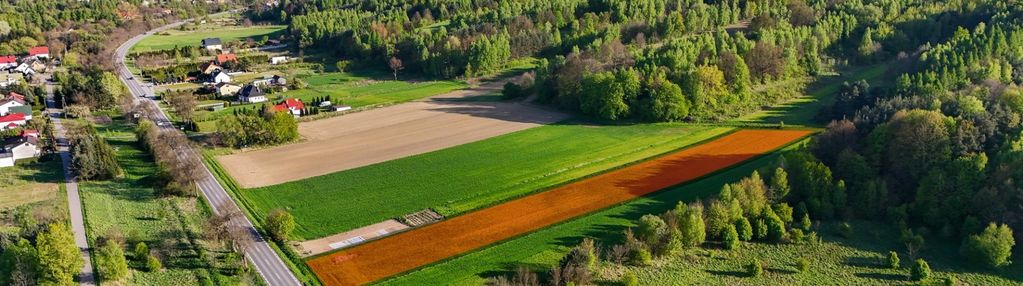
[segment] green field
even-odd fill
[[[97,126],[98,133],[108,141],[116,150],[119,163],[124,170],[124,176],[112,180],[81,182],[80,187],[90,245],[95,245],[96,238],[113,233],[120,234],[128,240],[145,241],[154,252],[161,253],[164,270],[156,272],[134,270],[127,282],[132,285],[198,285],[200,276],[210,277],[215,281],[228,284],[238,283],[240,277],[219,275],[221,259],[226,252],[224,247],[210,244],[200,239],[201,225],[210,212],[204,201],[195,197],[161,197],[148,182],[148,178],[158,170],[151,156],[137,147],[132,127],[117,119],[112,124]],[[201,248],[210,258],[206,261],[198,256]],[[129,262],[134,268],[139,262]]]
[[[131,48],[131,52],[141,52],[174,49],[175,47],[192,46],[199,46],[201,40],[205,38],[218,37],[224,42],[239,40],[244,40],[251,37],[257,40],[264,35],[274,38],[282,34],[287,26],[279,25],[269,25],[271,26],[231,27],[222,27],[215,29],[205,29],[193,31],[167,30],[168,35],[156,34],[148,36]]]
[[[296,218],[298,225],[294,234],[295,239],[312,239],[345,231],[427,208],[433,208],[445,215],[458,214],[511,198],[538,191],[579,178],[684,147],[725,133],[733,129],[726,127],[692,127],[676,124],[651,124],[624,126],[593,126],[581,124],[557,124],[522,131],[434,152],[284,184],[240,191],[243,200],[260,218],[275,208],[288,209]]]
[[[63,183],[62,165],[59,157],[54,156],[54,159],[41,162],[29,162],[25,160],[21,160],[13,167],[0,168],[0,209],[12,208],[27,204],[54,199],[58,192],[58,185]]]
[[[830,226],[824,226],[819,230],[824,243],[813,246],[789,244],[777,245],[758,243],[744,243],[740,249],[733,251],[710,249],[693,250],[656,260],[651,267],[626,267],[603,263],[598,271],[599,285],[614,285],[624,267],[638,274],[642,285],[688,285],[698,283],[704,285],[829,285],[836,281],[850,281],[842,285],[908,285],[908,269],[896,270],[884,269],[876,265],[878,259],[892,250],[904,250],[896,241],[897,232],[889,226],[865,222],[854,223],[855,235],[849,239],[842,239],[835,236]],[[691,201],[716,194],[724,184],[734,182],[758,169],[763,173],[778,163],[779,153],[774,153],[691,183],[676,187],[583,217],[560,224],[479,250],[384,281],[380,285],[481,285],[489,278],[500,275],[508,275],[521,266],[545,273],[585,237],[595,238],[600,245],[608,246],[622,242],[622,232],[642,215],[662,213],[673,208],[678,201]],[[928,237],[927,246],[921,255],[929,262],[937,277],[945,277],[940,272],[956,272],[961,281],[974,285],[1011,285],[1023,282],[1023,266],[1017,265],[997,271],[982,270],[961,260],[957,252],[947,249],[957,249],[957,244]],[[758,278],[744,278],[743,267],[756,257],[766,264],[767,275]],[[811,263],[810,271],[796,274],[792,263],[799,257],[806,257]],[[903,267],[909,267],[908,259],[902,251]]]

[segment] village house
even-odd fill
[[[9,75],[5,75],[4,78],[0,79],[0,87],[8,87],[12,86],[17,85],[18,81],[18,79],[13,76]]]
[[[235,54],[227,53],[229,54],[220,54],[216,56],[216,63],[220,65],[224,65],[225,63],[233,61],[237,61],[237,58]]]
[[[207,38],[202,40],[201,41],[201,47],[206,49],[210,51],[213,51],[222,50],[223,48],[220,38]]]
[[[200,66],[200,72],[203,74],[207,75],[211,75],[224,69],[213,61],[210,61]]]
[[[270,58],[270,64],[275,65],[286,63],[288,62],[288,57],[286,56],[276,56]]]
[[[0,117],[0,130],[6,130],[16,128],[23,125],[27,124],[26,116],[22,113],[11,113]]]
[[[274,111],[285,112],[290,112],[293,116],[298,117],[300,116],[305,108],[304,104],[300,100],[293,98],[289,98],[280,104],[274,106]]]
[[[24,100],[24,96],[14,92],[10,92],[7,96],[0,98],[0,116],[15,112],[11,110],[15,108],[26,106],[26,101]],[[29,113],[31,113],[31,108],[29,108]]]
[[[0,56],[0,70],[5,70],[14,68],[18,66],[18,63],[16,57],[12,55],[8,55],[10,56]]]
[[[262,79],[254,80],[251,84],[260,85],[265,87],[276,86],[283,86],[287,84],[286,80],[282,77],[278,75],[266,75]]]
[[[19,136],[5,139],[0,146],[0,167],[9,167],[13,166],[17,160],[38,157],[41,153],[39,146],[39,133],[34,130],[23,130]]]
[[[267,100],[266,94],[258,85],[248,84],[238,92],[238,98],[239,102],[248,103],[253,103],[266,102]]]
[[[48,59],[50,56],[50,52],[48,47],[44,46],[37,46],[39,47],[34,47],[29,49],[28,52],[28,57],[38,59]]]
[[[219,96],[224,97],[233,96],[239,92],[243,88],[240,86],[228,83],[218,83],[215,87],[216,91]]]
[[[24,62],[23,62],[13,69],[14,72],[18,72],[21,73],[26,76],[37,73],[32,68],[32,66],[30,62],[26,61]]]
[[[233,80],[232,79],[226,72],[222,71],[217,71],[211,78],[211,82],[215,84],[224,83],[229,83]]]

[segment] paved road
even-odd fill
[[[246,216],[239,216],[235,223],[249,230],[251,239],[245,249],[245,256],[255,267],[257,271],[270,286],[279,286],[302,285],[299,281],[276,253],[258,233]],[[117,64],[119,77],[129,89],[133,97],[137,103],[151,105],[154,110],[159,110],[152,120],[158,122],[170,122],[167,115],[158,108],[155,101],[146,97],[153,94],[152,88],[134,78],[124,61],[129,49],[147,35],[176,27],[192,20],[187,20],[170,24],[150,31],[145,34],[135,36],[118,47],[113,59]],[[243,213],[240,209],[207,168],[203,166],[202,178],[196,183],[216,214],[231,212]],[[180,151],[178,156],[189,156],[199,161],[201,157],[192,146],[174,146]],[[173,130],[173,126],[162,127],[167,130]]]
[[[66,181],[66,187],[71,224],[76,245],[80,250],[84,260],[84,264],[79,277],[80,285],[96,285],[86,233],[80,197],[76,180],[71,170],[71,160],[68,148],[65,144],[60,144],[58,150],[62,159],[64,172]],[[66,142],[65,131],[59,118],[60,110],[54,108],[53,95],[53,87],[47,82],[47,102],[48,112],[51,116],[54,129],[54,133],[58,142]]]

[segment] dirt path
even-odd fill
[[[473,88],[456,91],[417,101],[326,119],[299,124],[299,131],[305,141],[293,144],[219,157],[220,163],[242,187],[249,188],[271,185],[318,176],[428,152],[477,141],[566,119],[568,115],[524,103],[472,101],[469,97],[499,92],[505,81],[493,81]]]
[[[648,161],[606,173],[584,180],[439,222],[310,260],[308,264],[326,285],[361,285],[401,273],[551,225],[614,205],[706,175],[776,149],[808,135],[809,131],[785,130],[742,130],[707,143]]]

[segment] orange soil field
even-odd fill
[[[799,130],[741,130],[704,144],[535,194],[361,245],[309,260],[308,264],[325,285],[361,285],[408,271],[560,222],[583,215],[700,177],[782,147],[812,132]]]

